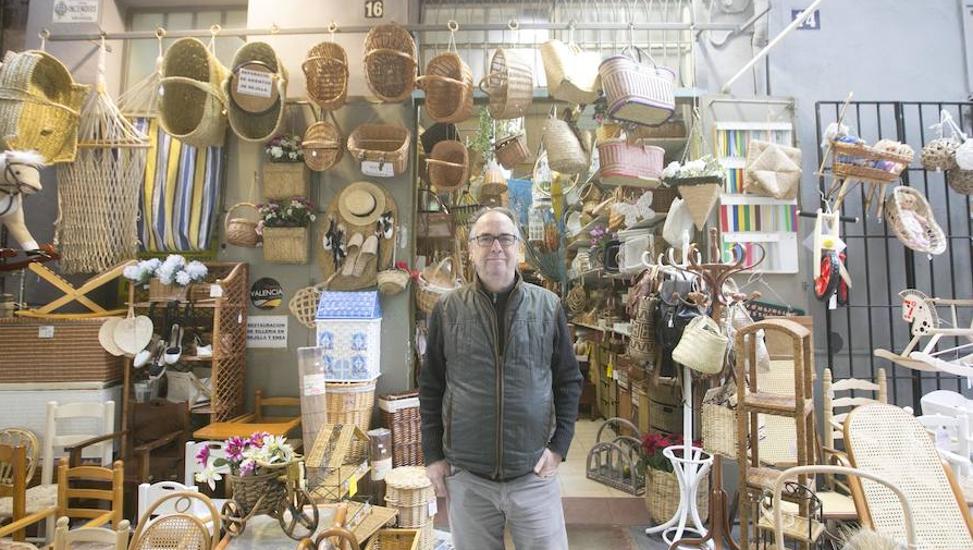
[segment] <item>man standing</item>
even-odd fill
[[[423,448],[428,474],[438,496],[448,497],[448,512],[454,544],[458,550],[502,550],[504,526],[509,527],[516,550],[568,549],[556,470],[568,451],[574,431],[582,380],[559,298],[554,293],[523,281],[517,271],[519,232],[513,212],[504,208],[488,208],[477,214],[471,227],[470,256],[476,271],[475,281],[441,297],[428,320],[428,346],[419,381]]]

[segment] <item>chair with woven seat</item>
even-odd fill
[[[11,535],[17,541],[23,541],[25,537],[25,527],[54,517],[57,511],[57,506],[51,506],[38,509],[27,506],[26,474],[27,468],[26,447],[0,444],[0,495],[11,504],[11,523],[0,528],[0,538]]]
[[[889,404],[874,403],[859,406],[849,414],[844,424],[845,447],[852,466],[883,477],[901,489],[912,506],[918,544],[922,548],[945,550],[973,549],[973,521],[951,468],[945,464],[925,428],[909,412]],[[850,483],[863,526],[898,540],[904,539],[902,510],[890,490],[873,482],[851,479]]]
[[[843,438],[843,423],[849,412],[855,407],[870,403],[887,403],[887,379],[885,369],[880,367],[876,373],[876,378],[874,382],[869,380],[850,378],[834,381],[831,370],[825,368],[822,380],[822,392],[823,426],[824,432],[823,443],[826,448],[837,449],[836,442]],[[863,392],[870,393],[870,398],[859,394]],[[849,392],[848,396],[838,395],[840,392]],[[849,394],[855,391],[854,395]]]
[[[213,503],[208,497],[197,492],[185,491],[171,493],[153,502],[140,518],[132,539],[130,550],[159,550],[163,549],[184,550],[213,550],[219,543],[221,534],[222,520]],[[194,512],[198,509],[204,510],[208,518],[202,518]],[[160,514],[160,510],[169,510],[173,513]]]
[[[128,541],[129,529],[129,524],[128,520],[123,520],[113,529],[94,527],[84,527],[77,529],[69,530],[69,519],[61,516],[57,521],[53,546],[53,550],[70,550],[77,545],[81,548],[86,548],[96,544],[98,548],[118,550],[126,550]]]

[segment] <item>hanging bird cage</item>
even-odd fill
[[[148,150],[148,138],[126,119],[107,92],[105,80],[105,44],[102,40],[96,88],[87,98],[80,113],[78,154],[74,162],[58,166],[59,218],[55,224],[61,252],[61,266],[64,273],[89,273],[105,271],[121,262],[135,257],[138,243],[137,225],[139,191],[145,168]]]

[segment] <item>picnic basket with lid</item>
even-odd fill
[[[397,103],[406,100],[411,94],[415,86],[417,66],[417,48],[414,40],[406,29],[396,24],[387,24],[374,27],[366,35],[364,48],[365,52],[364,59],[366,83],[371,91],[384,102]]]

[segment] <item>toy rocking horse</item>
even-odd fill
[[[5,271],[21,268],[27,263],[52,259],[57,255],[50,245],[38,245],[26,227],[23,206],[23,195],[36,193],[41,190],[40,171],[45,165],[44,157],[33,151],[20,151],[8,150],[0,154],[0,220],[7,228],[13,238],[18,242],[28,258],[26,261],[9,263],[0,266],[0,270]],[[0,255],[4,258],[16,256],[16,251],[2,248]]]

